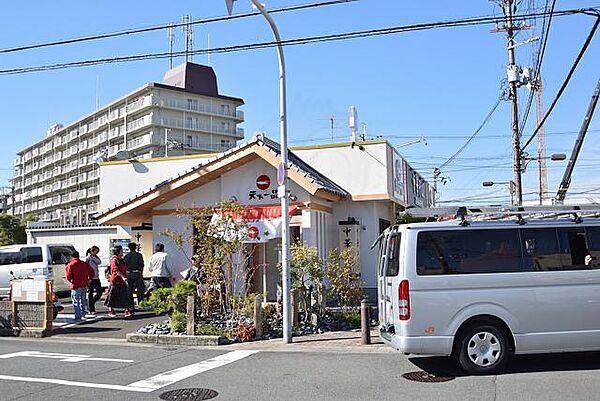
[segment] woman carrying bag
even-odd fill
[[[128,317],[132,315],[132,306],[127,285],[127,265],[123,258],[123,250],[121,245],[114,246],[113,255],[110,260],[110,270],[111,274],[109,279],[110,287],[108,295],[105,304],[108,308],[108,317],[116,317],[115,308],[124,309],[124,317]]]

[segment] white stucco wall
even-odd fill
[[[369,201],[367,202],[343,202],[335,205],[332,218],[333,222],[333,239],[335,247],[339,247],[338,233],[339,231],[339,221],[344,221],[351,217],[355,218],[359,222],[361,227],[360,234],[360,246],[361,278],[365,284],[364,288],[376,288],[377,282],[376,261],[377,259],[376,250],[370,250],[371,245],[379,235],[379,219],[390,220],[389,202],[381,201]]]
[[[165,180],[176,176],[196,166],[206,163],[210,159],[204,156],[199,155],[189,158],[179,158],[179,157],[146,161],[143,160],[101,164],[100,169],[100,199],[99,206],[100,210],[104,210],[117,204],[125,200],[136,196]]]
[[[191,234],[191,228],[187,226],[187,219],[185,218],[172,215],[167,215],[163,216],[153,216],[153,249],[157,242],[165,244],[165,251],[169,256],[168,261],[173,268],[175,272],[180,273],[190,267],[190,258],[192,254],[192,249],[190,243],[184,243],[180,249],[172,239],[164,234],[167,228],[182,235],[186,238],[189,238]],[[182,279],[181,275],[177,274],[177,278]]]
[[[337,147],[293,150],[300,158],[353,195],[388,194],[388,188],[387,143],[377,143],[363,146],[365,150],[361,151],[358,147],[342,146]]]
[[[96,227],[74,227],[52,228],[26,229],[28,244],[40,244],[65,243],[72,244],[79,253],[84,256],[87,249],[94,245],[100,248],[99,256],[102,258],[108,257],[112,254],[109,248],[110,239],[118,237],[123,238],[129,237],[130,235],[126,228],[119,226],[100,226]]]

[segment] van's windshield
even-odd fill
[[[68,264],[70,261],[71,255],[75,248],[71,246],[49,246],[50,257],[52,264],[56,265],[57,264]]]

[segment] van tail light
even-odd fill
[[[402,280],[400,283],[398,291],[399,291],[399,320],[410,320],[410,307],[409,284],[409,280]]]

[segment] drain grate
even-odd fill
[[[197,401],[208,400],[214,398],[218,396],[218,392],[210,389],[200,388],[187,388],[183,389],[180,389],[168,391],[163,393],[159,396],[161,400],[174,401]]]
[[[405,379],[418,382],[433,383],[443,382],[450,381],[455,378],[451,376],[439,376],[423,371],[416,371],[414,372],[409,372],[402,375]]]

